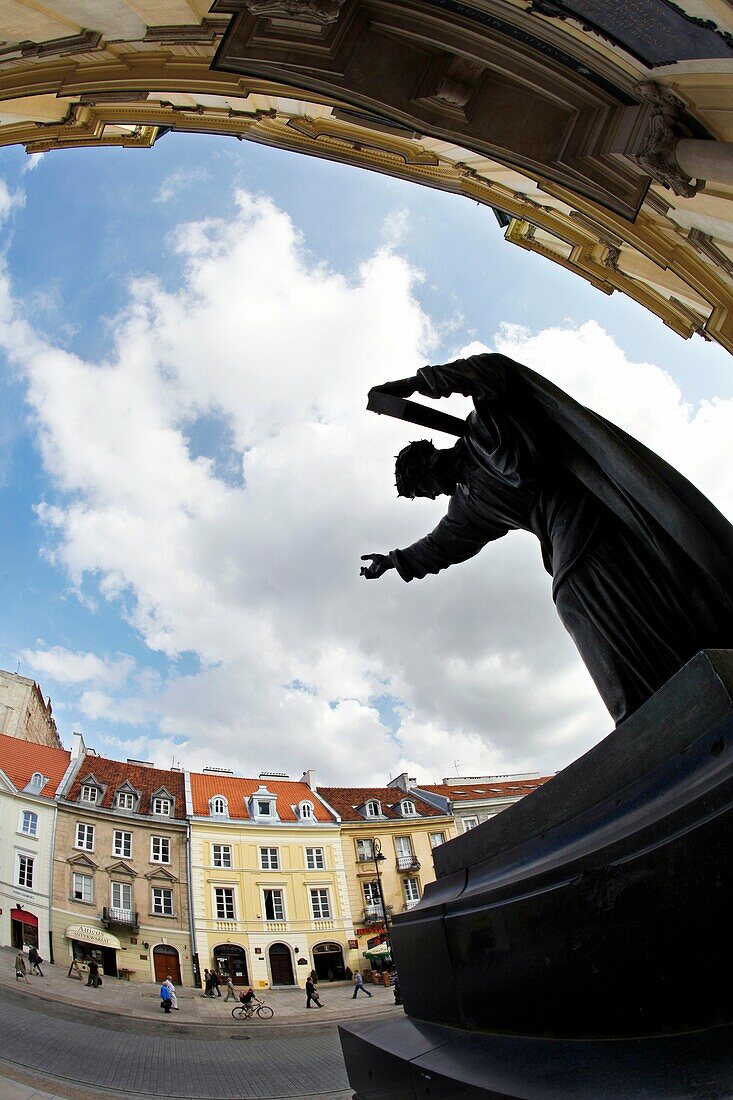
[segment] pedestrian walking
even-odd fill
[[[89,973],[87,985],[95,988],[100,984],[99,973],[99,968],[97,962],[92,958],[89,962]]]
[[[41,964],[43,960],[35,946],[31,946],[28,955],[30,966],[30,973],[43,977],[43,973],[41,970]]]
[[[218,974],[214,969],[211,973],[212,985],[212,997],[214,993],[219,997],[221,997],[220,984],[220,979]]]
[[[172,1009],[178,1011],[178,1006],[177,997],[171,975],[168,975],[163,984],[168,988],[170,995]]]
[[[211,972],[207,969],[204,970],[204,996],[209,997],[214,997],[213,982],[213,977]]]
[[[317,1007],[323,1007],[320,1001],[317,989],[311,977],[307,978],[305,986],[305,990],[307,995],[306,1007],[308,1010],[311,1006],[311,1001],[312,999]]]
[[[162,983],[160,990],[161,1007],[167,1015],[170,1013],[172,1005],[172,997],[170,988],[168,988],[167,980]]]
[[[372,995],[370,991],[366,989],[361,972],[357,971],[354,978],[354,991],[352,999],[356,999],[357,995],[360,991],[364,992],[370,999]]]
[[[231,976],[228,976],[226,983],[227,993],[225,998],[225,1002],[231,999],[236,999],[236,993]]]
[[[15,971],[16,981],[21,979],[30,985],[28,977],[25,958],[21,948],[16,956],[15,961]]]

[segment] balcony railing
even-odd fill
[[[138,913],[130,909],[114,907],[104,907],[102,914],[102,922],[106,929],[113,925],[120,925],[129,927],[136,932],[139,928]]]
[[[420,865],[419,861],[415,855],[411,853],[412,854],[400,855],[397,856],[397,869],[400,871],[411,871],[420,869]]]
[[[411,899],[405,901],[405,910],[409,910],[413,908],[418,905],[420,899]]]
[[[363,911],[363,918],[365,923],[381,923],[385,920],[381,904],[372,906],[366,906]],[[393,910],[391,906],[386,906],[387,917],[391,917]]]

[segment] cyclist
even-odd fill
[[[239,1001],[244,1005],[248,1012],[248,1014],[251,1014],[252,1008],[252,1004],[255,999],[255,995],[253,990],[250,986],[246,991],[240,994]]]

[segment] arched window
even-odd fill
[[[371,817],[375,817],[380,816],[380,803],[375,800],[366,803],[366,816]]]
[[[228,816],[228,806],[227,799],[223,796],[214,796],[210,801],[210,812],[212,816],[223,817]]]
[[[416,811],[414,802],[407,800],[403,800],[401,804],[401,811],[403,816],[415,815]]]
[[[19,831],[28,836],[37,836],[38,816],[35,812],[24,810],[21,814],[19,827]]]
[[[34,772],[32,776],[31,775],[30,785],[41,788],[45,785],[46,781],[45,777],[39,772]]]
[[[299,806],[299,815],[301,820],[312,820],[314,817],[314,808],[312,803],[308,801],[302,801]]]

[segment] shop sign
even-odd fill
[[[372,935],[376,933],[386,931],[384,924],[377,924],[355,929],[356,935],[360,937]]]
[[[348,945],[350,949],[358,949],[358,940],[356,939],[349,939],[348,941]]]
[[[109,947],[119,951],[122,948],[118,938],[102,930],[89,926],[79,925],[68,927],[65,934],[67,939],[93,944],[97,944],[104,947]]]

